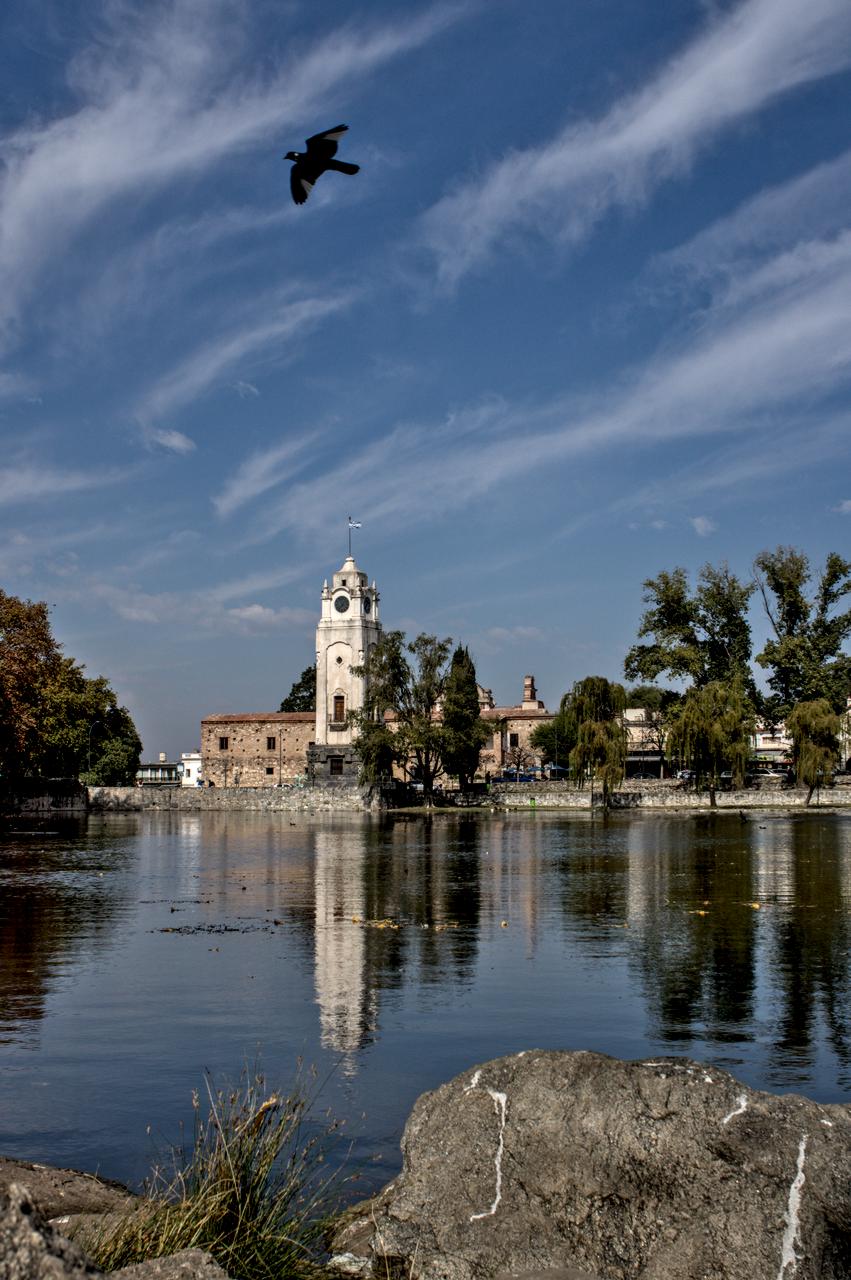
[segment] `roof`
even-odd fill
[[[269,722],[286,723],[314,723],[316,718],[315,710],[303,712],[269,712],[247,713],[225,713],[207,716],[202,719],[202,724],[238,723],[265,723]]]
[[[553,714],[545,708],[525,709],[519,706],[512,707],[487,707],[482,709],[481,718],[488,720],[505,719],[512,720],[553,720]]]

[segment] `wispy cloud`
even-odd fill
[[[841,514],[851,514],[851,499],[848,499],[841,502],[833,508],[834,511]]]
[[[689,518],[689,522],[698,536],[704,538],[717,531],[717,526],[713,520],[704,515],[698,515]]]
[[[803,407],[826,402],[851,380],[851,267],[843,240],[836,240],[831,261],[829,244],[818,245],[819,270],[791,281],[768,263],[757,266],[752,289],[744,272],[738,306],[724,301],[702,318],[699,330],[677,350],[667,351],[643,367],[623,372],[616,389],[579,401],[566,395],[542,404],[512,404],[496,398],[454,413],[440,423],[404,423],[316,478],[292,486],[265,527],[267,537],[286,527],[319,539],[326,530],[326,494],[356,485],[365,517],[378,524],[432,520],[524,476],[549,469],[568,459],[595,459],[617,447],[626,450],[645,449],[664,441],[728,437],[727,449],[739,450],[745,440],[752,448],[746,465],[755,466],[757,445],[764,449],[795,424]],[[837,429],[815,432],[825,450],[835,449],[839,431],[834,414],[827,415]],[[769,447],[770,465],[781,461],[777,448]]]
[[[287,343],[295,341],[312,331],[323,319],[350,306],[356,296],[351,292],[325,297],[294,297],[289,289],[286,295],[256,301],[252,308],[253,322],[244,316],[224,332],[206,341],[143,394],[137,405],[136,418],[144,428],[198,398],[214,385],[227,383],[236,369],[266,361],[280,361],[284,356]],[[159,431],[152,434],[176,436],[180,433]]]
[[[641,205],[661,182],[688,169],[694,155],[721,131],[752,115],[786,92],[839,71],[851,64],[851,9],[846,0],[747,0],[718,20],[640,90],[615,103],[600,120],[571,125],[546,144],[507,155],[483,175],[478,175],[445,197],[424,215],[420,234],[436,260],[440,281],[450,286],[514,234],[523,231],[543,233],[570,244],[585,239],[610,208]]]
[[[295,52],[271,73],[259,71],[252,80],[244,75],[250,8],[238,8],[222,0],[176,0],[148,5],[133,16],[121,5],[105,7],[100,19],[108,29],[72,65],[69,85],[77,103],[62,119],[28,122],[0,139],[0,277],[4,279],[0,326],[13,320],[50,260],[64,254],[69,244],[108,204],[171,182],[184,183],[274,129],[276,136],[308,119],[332,95],[336,103],[382,66],[429,41],[464,14],[463,7],[438,6],[393,23],[348,25]],[[255,59],[257,68],[270,66],[268,59]]]
[[[314,448],[321,433],[312,432],[307,435],[285,441],[272,448],[251,454],[227,481],[221,492],[213,498],[213,504],[218,514],[223,517],[230,515],[246,503],[291,478],[301,470],[308,460],[304,455]]]
[[[53,498],[61,495],[113,485],[125,480],[131,473],[129,469],[90,470],[62,469],[28,461],[0,468],[0,505],[7,506]]]

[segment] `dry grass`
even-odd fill
[[[194,1093],[195,1122],[191,1150],[184,1143],[173,1148],[167,1167],[153,1169],[141,1208],[84,1242],[88,1254],[105,1271],[190,1248],[206,1249],[229,1275],[245,1280],[284,1280],[315,1275],[333,1178],[324,1165],[325,1150],[337,1124],[327,1122],[320,1132],[308,1119],[314,1092],[300,1081],[289,1096],[266,1092],[263,1076],[246,1071],[234,1090],[214,1089],[209,1079],[205,1079],[205,1103]]]

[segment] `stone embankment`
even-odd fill
[[[335,1234],[333,1267],[376,1280],[401,1276],[409,1280],[483,1280],[525,1276],[543,1280],[564,1280],[567,1276],[601,1280],[847,1280],[851,1272],[851,1107],[753,1091],[726,1072],[678,1057],[626,1063],[594,1053],[530,1051],[476,1066],[417,1101],[403,1134],[403,1171],[378,1196],[348,1212]]]
[[[602,804],[602,789],[596,784],[592,789],[589,784],[580,790],[568,782],[528,784],[493,783],[486,801],[493,807],[512,810],[547,809],[588,809]],[[626,782],[610,796],[611,808],[618,810],[701,810],[710,808],[709,794],[673,779]],[[766,809],[797,809],[805,807],[807,788],[783,785],[779,780],[764,780],[759,786],[742,790],[717,790],[716,805],[719,810]],[[817,791],[813,796],[810,808],[851,808],[851,779],[842,779],[841,783]]]

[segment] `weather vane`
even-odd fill
[[[352,529],[361,529],[361,522],[357,521],[353,521],[350,514],[348,517],[348,555],[350,559],[352,554],[351,539],[351,533]]]

